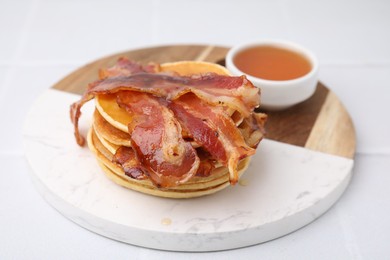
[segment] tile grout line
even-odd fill
[[[385,148],[381,149],[364,151],[359,151],[355,152],[355,157],[356,155],[371,156],[390,156],[390,148],[386,149]]]
[[[385,149],[387,150],[377,152],[373,151],[359,151],[355,152],[355,157],[358,156],[381,156],[385,157],[390,156],[390,150],[389,150]],[[14,149],[16,150],[1,150],[0,148],[0,157],[3,156],[24,156],[24,149],[20,150]]]
[[[15,57],[14,59],[10,60],[0,60],[0,66],[7,67],[13,66],[20,67],[47,66],[80,66],[85,64],[85,61],[81,60],[21,60]],[[390,61],[377,61],[367,62],[355,61],[357,62],[351,61],[350,62],[344,61],[321,61],[321,67],[329,68],[334,67],[341,68],[345,67],[352,68],[365,68],[369,69],[384,68],[390,68]],[[206,52],[210,52],[212,50],[205,50]]]
[[[390,65],[390,61],[346,61],[338,60],[340,61],[335,60],[333,60],[328,61],[322,61],[321,63],[321,67],[336,67],[340,68],[344,67],[363,68],[382,68],[389,67]]]
[[[86,63],[85,61],[77,60],[48,60],[21,60],[17,61],[0,61],[0,66],[7,67],[15,66],[16,67],[36,67],[55,66],[81,66],[85,64]]]
[[[11,60],[12,61],[6,74],[1,88],[0,89],[0,104],[5,98],[5,93],[8,88],[12,86],[12,82],[17,74],[17,68],[18,68],[17,64],[20,60],[22,58],[22,54],[27,42],[27,37],[31,28],[32,23],[35,18],[38,8],[40,4],[40,0],[32,0],[31,6],[26,16],[22,27],[20,31],[20,34],[13,57]]]
[[[20,151],[15,150],[11,151],[0,151],[0,157],[3,158],[7,156],[16,157],[24,157],[25,154],[24,151]]]

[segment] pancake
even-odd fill
[[[147,194],[161,197],[172,198],[189,198],[207,195],[217,192],[230,185],[228,172],[227,168],[222,166],[214,169],[211,175],[207,177],[200,177],[194,176],[187,182],[170,189],[159,189],[155,187],[151,181],[147,179],[143,180],[137,180],[127,176],[121,167],[112,162],[113,153],[103,145],[103,144],[92,127],[89,131],[87,139],[88,147],[94,154],[97,159],[99,164],[104,171],[107,177],[116,183],[124,187]],[[241,161],[238,167],[239,175],[241,176],[248,166],[250,161],[249,157]]]
[[[220,65],[213,63],[198,61],[177,61],[179,62],[174,62],[161,64],[161,71],[166,72],[173,71],[181,76],[187,76],[192,74],[209,73],[214,73],[222,75],[231,75],[229,71],[224,67]]]
[[[95,104],[96,108],[93,117],[93,123],[88,134],[87,143],[107,177],[116,183],[126,188],[147,194],[161,197],[174,198],[189,198],[202,196],[211,194],[230,186],[229,172],[227,167],[223,166],[218,162],[214,162],[214,168],[210,174],[206,177],[194,176],[185,182],[176,186],[168,188],[159,188],[147,178],[141,179],[135,179],[126,175],[124,171],[120,165],[113,162],[113,158],[118,148],[122,146],[131,147],[130,135],[127,127],[132,120],[131,114],[124,109],[119,107],[116,100],[116,94],[102,94],[95,96]],[[215,73],[223,75],[229,75],[229,72],[223,67],[216,64],[204,62],[184,61],[161,64],[160,68],[161,72],[173,72],[182,76],[188,76],[193,74],[206,73]],[[250,157],[246,157],[240,161],[237,168],[239,178],[243,174],[250,162]],[[226,110],[238,127],[243,120],[243,117],[233,109]],[[189,140],[194,148],[200,147],[196,142]],[[186,137],[184,132],[182,137]]]
[[[123,131],[118,129],[113,126],[102,116],[101,116],[100,112],[96,109],[93,115],[93,125],[97,135],[101,136],[105,139],[109,141],[111,143],[119,146],[123,146],[130,147],[131,145],[130,140],[130,136],[127,131]]]

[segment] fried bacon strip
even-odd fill
[[[133,75],[139,73],[152,73],[156,72],[160,70],[159,65],[155,64],[151,64],[147,66],[143,66],[138,63],[123,57],[118,59],[117,63],[113,67],[106,69],[101,69],[99,72],[99,76],[100,80],[110,77],[121,76],[128,76]],[[85,143],[85,138],[79,133],[78,122],[81,115],[81,108],[85,103],[94,98],[96,93],[89,93],[94,90],[90,83],[86,91],[80,100],[72,104],[70,108],[70,116],[72,123],[74,126],[74,133],[77,143],[82,147]]]
[[[117,94],[117,102],[119,106],[125,109],[131,114],[133,118],[132,122],[128,125],[132,146],[137,157],[146,171],[144,171],[150,178],[153,183],[158,187],[169,187],[176,186],[186,181],[196,174],[199,166],[199,158],[195,150],[189,142],[184,141],[181,134],[182,130],[180,125],[172,113],[164,104],[165,100],[158,98],[146,93],[129,91],[123,91]]]
[[[114,162],[121,165],[126,175],[130,177],[135,179],[142,180],[147,178],[146,176],[142,165],[135,155],[134,150],[130,147],[120,146],[117,150],[115,154],[114,153],[113,162]]]
[[[170,100],[174,100],[187,93],[191,92],[208,103],[214,105],[224,105],[232,108],[238,111],[246,118],[259,104],[259,89],[254,87],[244,76],[238,77],[225,76],[212,73],[192,76],[175,76],[162,73],[145,73],[141,72],[130,76],[124,76],[112,77],[97,81],[91,84],[88,92],[93,95],[103,93],[114,93],[123,90],[131,90],[149,93]]]
[[[89,85],[88,89],[79,101],[72,104],[70,114],[74,127],[76,139],[79,145],[83,145],[85,141],[83,137],[79,134],[78,125],[78,120],[81,114],[80,110],[84,103],[94,98],[95,95],[102,94],[114,93],[125,90],[130,90],[148,93],[170,100],[174,100],[187,93],[191,92],[209,104],[227,106],[236,109],[245,117],[249,116],[253,109],[259,105],[259,89],[254,87],[244,76],[238,77],[232,77],[213,74],[208,74],[201,76],[183,77],[164,74],[139,72],[139,73],[129,76],[110,77],[102,80],[99,80]]]
[[[143,66],[140,64],[130,60],[124,57],[120,57],[114,66],[106,69],[100,69],[99,72],[99,79],[104,79],[109,77],[124,76],[129,76],[138,73],[144,72],[155,73],[161,70],[158,64],[156,64],[152,63],[146,66]]]
[[[216,167],[215,168],[216,161],[212,158],[211,157],[210,153],[209,153],[202,148],[201,147],[196,149],[198,157],[199,157],[200,161],[199,167],[197,171],[196,176],[202,177],[206,177],[210,176],[212,172]]]
[[[258,145],[263,138],[265,133],[266,133],[264,126],[266,122],[267,118],[267,115],[263,113],[253,113],[252,115],[246,118],[244,118],[242,122],[238,127],[247,144],[251,147],[256,149]]]
[[[196,142],[201,143],[204,149],[208,151],[214,159],[220,162],[228,168],[230,176],[230,183],[235,184],[238,180],[238,166],[239,160],[254,154],[256,150],[247,145],[241,133],[230,116],[226,114],[223,107],[213,106],[207,106],[205,102],[193,95],[188,94],[169,104],[169,108],[172,110],[182,126]]]

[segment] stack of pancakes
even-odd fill
[[[229,173],[227,168],[216,162],[215,168],[208,177],[195,176],[185,183],[175,187],[162,189],[157,187],[148,179],[138,180],[127,176],[121,166],[112,161],[114,155],[117,149],[122,146],[130,147],[130,136],[128,133],[128,125],[132,119],[129,113],[117,105],[115,95],[96,95],[95,100],[96,108],[93,117],[93,124],[89,132],[87,141],[90,149],[96,157],[101,167],[109,178],[116,183],[127,188],[148,194],[161,197],[178,198],[188,198],[201,196],[211,194],[229,186]],[[161,71],[173,71],[181,75],[188,75],[202,73],[212,72],[224,75],[229,75],[228,71],[223,67],[215,64],[203,62],[189,62],[184,62],[166,63],[161,65]],[[238,170],[240,175],[244,172],[250,162],[250,157],[244,159],[239,163]]]

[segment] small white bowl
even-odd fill
[[[297,104],[309,98],[315,92],[318,81],[318,73],[319,67],[318,60],[312,52],[305,48],[294,43],[280,40],[266,40],[257,42],[242,44],[234,47],[230,49],[226,57],[226,67],[232,74],[237,76],[245,74],[247,77],[253,84],[261,89],[261,107],[270,110],[280,110]],[[303,76],[292,80],[268,80],[248,75],[237,68],[234,63],[233,59],[238,53],[248,48],[259,46],[264,46],[262,45],[272,46],[289,50],[303,55],[311,64],[311,70]]]

